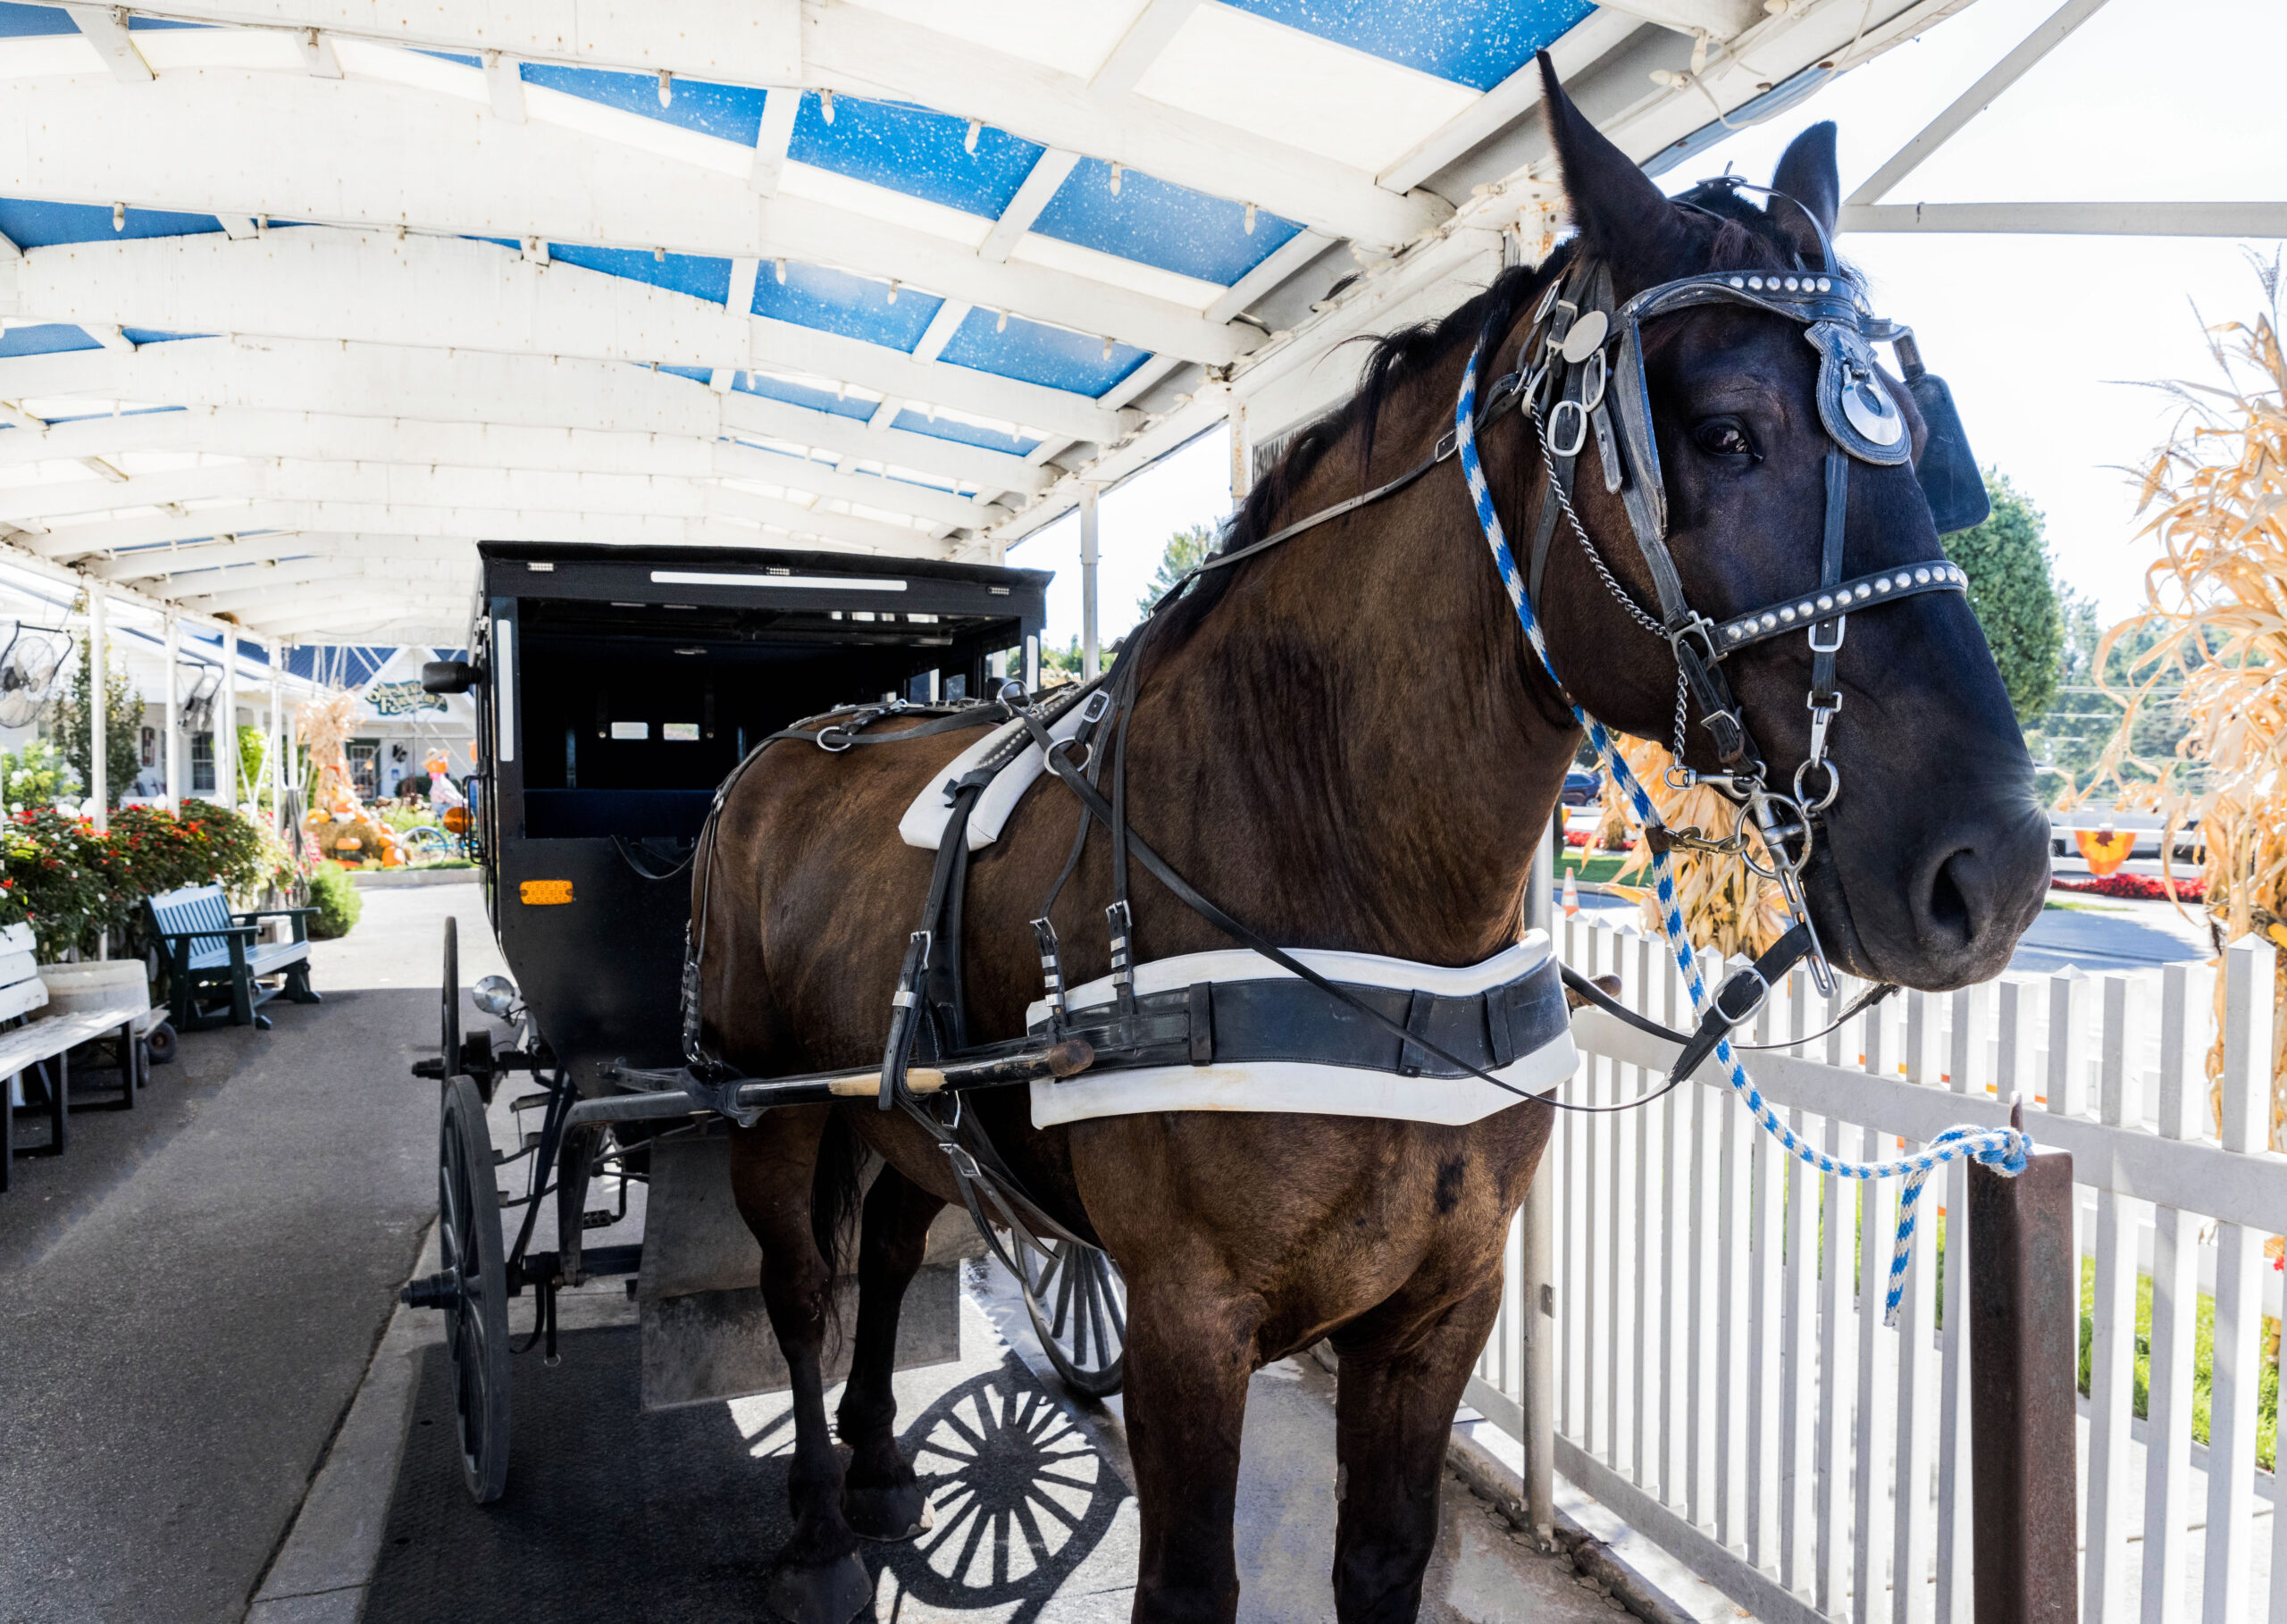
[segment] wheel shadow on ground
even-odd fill
[[[774,1557],[792,1533],[786,1488],[793,1432],[783,1396],[640,1414],[638,1335],[632,1326],[565,1333],[560,1366],[546,1369],[536,1352],[515,1360],[510,1474],[505,1498],[489,1508],[473,1504],[462,1486],[449,1363],[440,1344],[424,1351],[406,1446],[364,1616],[369,1624],[624,1624],[770,1620],[762,1599]],[[977,1371],[976,1361],[901,1374],[902,1445],[931,1494],[935,1525],[914,1542],[866,1546],[860,1553],[876,1580],[876,1617],[899,1623],[983,1613],[1016,1624],[1052,1616],[1126,1618],[1134,1563],[1132,1498],[1127,1486],[1012,1357]]]

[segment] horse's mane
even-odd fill
[[[1485,289],[1444,315],[1372,339],[1352,339],[1371,345],[1356,390],[1326,414],[1294,432],[1257,481],[1241,508],[1226,523],[1218,552],[1236,552],[1272,533],[1293,518],[1288,510],[1296,492],[1336,447],[1355,431],[1358,490],[1368,489],[1375,435],[1383,406],[1399,388],[1441,365],[1456,349],[1474,344],[1489,325],[1504,330],[1576,257],[1576,238],[1561,244],[1540,265],[1505,267]],[[1795,262],[1795,244],[1763,210],[1718,181],[1696,187],[1675,200],[1705,255],[1706,270],[1784,268]],[[1230,586],[1236,569],[1218,569],[1199,577],[1182,599],[1161,611],[1159,643],[1163,649],[1183,641]]]

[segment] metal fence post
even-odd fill
[[[1554,1536],[1554,1373],[1558,1356],[1552,1275],[1554,1159],[1557,1129],[1553,1123],[1550,1141],[1523,1203],[1518,1302],[1522,1307],[1520,1392],[1525,1498],[1534,1533],[1545,1548]],[[1550,826],[1545,830],[1529,872],[1526,901],[1526,925],[1547,933],[1554,952],[1554,871],[1562,815],[1561,801]]]
[[[1976,1547],[1973,1589],[1975,1624],[2075,1624],[2079,1615],[2076,1508],[2076,1423],[2079,1275],[2074,1250],[2072,1158],[2063,1151],[2040,1151],[2015,1178],[1974,1164],[1968,1170],[1969,1239],[1968,1326],[1973,1351],[1971,1469]]]

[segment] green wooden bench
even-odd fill
[[[257,1009],[282,992],[293,1002],[313,1004],[323,1000],[310,986],[306,917],[318,910],[307,908],[233,913],[220,885],[206,885],[152,896],[146,904],[154,941],[160,942],[168,968],[172,1022],[179,1032],[247,1023],[266,1031],[272,1024]],[[283,917],[292,921],[289,941],[257,943],[257,920]],[[276,988],[257,984],[273,975],[283,978]]]

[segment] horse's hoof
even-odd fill
[[[923,1487],[917,1482],[892,1485],[857,1486],[845,1484],[842,1500],[843,1519],[862,1539],[892,1542],[910,1539],[934,1527],[934,1513]]]
[[[846,1624],[870,1608],[875,1595],[875,1583],[854,1553],[818,1566],[799,1567],[782,1565],[771,1575],[765,1599],[774,1615],[792,1624]]]

